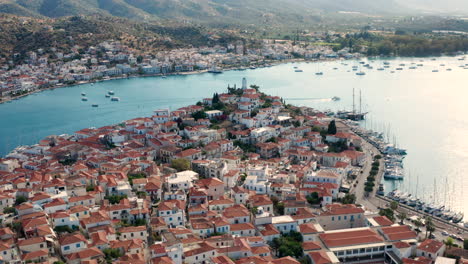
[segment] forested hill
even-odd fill
[[[292,24],[311,23],[318,21],[328,14],[336,14],[357,13],[377,15],[386,14],[405,13],[409,11],[394,0],[234,0],[108,0],[0,0],[0,12],[25,16],[48,17],[55,17],[98,14],[122,17],[138,20],[159,20],[163,19],[178,20],[187,20],[199,23],[240,24],[259,23],[282,24],[288,23]]]
[[[97,44],[103,41],[112,40],[117,40],[141,50],[163,50],[173,48],[223,44],[240,38],[234,34],[221,30],[213,31],[200,26],[187,25],[174,23],[164,24],[153,22],[136,22],[123,18],[96,15],[92,16],[77,16],[49,19],[20,17],[12,15],[0,14],[0,57],[10,56],[14,53],[24,54],[25,52],[41,48],[45,49],[54,47],[65,52],[75,45],[84,47]]]

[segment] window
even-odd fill
[[[64,250],[69,250],[71,248],[68,246],[64,246]]]
[[[359,250],[358,249],[354,249],[353,252],[353,254],[358,254],[359,252]]]
[[[341,220],[341,216],[338,216],[338,220],[340,221]]]
[[[347,220],[347,216],[344,216],[344,220]]]
[[[76,245],[77,248],[80,248],[81,246],[80,242],[79,244],[78,242]]]
[[[333,216],[331,220],[334,221],[334,217]]]
[[[365,251],[364,247],[363,249],[362,247],[360,250],[360,253],[364,253]]]
[[[40,246],[40,248],[43,248],[44,246],[45,245],[41,243]]]

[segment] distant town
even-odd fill
[[[0,254],[2,263],[158,263],[171,264],[193,263],[232,264],[263,263],[267,264],[384,263],[430,264],[443,263],[468,262],[456,244],[463,238],[453,233],[444,242],[435,235],[435,229],[461,231],[452,225],[412,211],[407,207],[379,195],[379,183],[383,176],[384,154],[358,131],[353,121],[339,119],[308,107],[298,107],[285,103],[282,98],[265,94],[258,85],[249,85],[244,77],[241,85],[228,88],[225,93],[215,94],[194,104],[174,110],[156,109],[152,116],[131,119],[118,124],[97,128],[86,128],[69,135],[50,135],[33,146],[20,146],[0,160],[0,221]],[[243,60],[255,61],[265,55],[231,54],[214,49],[205,56],[201,50],[173,51],[146,64],[147,58],[140,62],[116,43],[103,43],[108,63],[116,58],[122,63],[110,68],[91,54],[60,65],[36,64],[42,59],[36,52],[32,64],[23,65],[6,73],[31,74],[18,80],[36,85],[34,76],[45,74],[60,84],[59,76],[66,76],[75,81],[115,75],[109,73],[123,74],[122,69],[151,69],[152,73],[164,73],[164,65],[180,65],[180,71],[194,69],[185,67],[209,67],[214,61]],[[272,54],[284,56],[287,44],[269,46]],[[94,66],[93,71],[84,66],[89,59]],[[39,69],[54,71],[41,74]],[[314,54],[318,51],[302,51]]]
[[[175,49],[167,51],[161,51],[154,54],[147,54],[128,47],[117,41],[109,41],[103,42],[96,46],[86,47],[75,46],[70,53],[65,54],[57,51],[53,48],[49,50],[41,49],[29,52],[24,63],[16,65],[6,62],[0,69],[0,102],[5,101],[37,91],[64,86],[111,79],[116,78],[125,78],[135,76],[146,76],[195,73],[207,71],[218,73],[228,69],[236,69],[241,70],[249,68],[270,66],[274,63],[298,58],[311,60],[316,59],[351,58],[361,56],[358,54],[349,52],[347,47],[335,53],[330,46],[311,46],[293,45],[293,41],[280,41],[264,40],[259,48],[248,48],[242,41],[230,43],[226,46],[203,47],[197,48]]]

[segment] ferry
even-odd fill
[[[92,107],[98,107],[100,105],[96,104],[92,104]]]
[[[84,101],[88,101],[88,98],[86,97],[82,97],[81,100]]]
[[[112,96],[111,101],[120,101],[120,98],[118,97],[113,97]]]

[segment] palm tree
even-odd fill
[[[430,236],[435,230],[435,227],[433,222],[432,217],[428,216],[428,218],[427,216],[425,220],[426,228],[426,234],[425,238],[427,239],[428,235],[428,232]]]
[[[400,224],[403,225],[404,223],[405,218],[406,220],[407,214],[405,212],[401,211],[397,216],[398,219],[400,219]]]
[[[420,227],[424,226],[423,225],[422,219],[419,216],[414,222],[415,225],[417,229],[416,230],[417,233],[419,234],[421,230]]]
[[[394,201],[393,200],[390,204],[390,208],[394,211],[398,209],[398,204],[399,206],[398,202]]]

